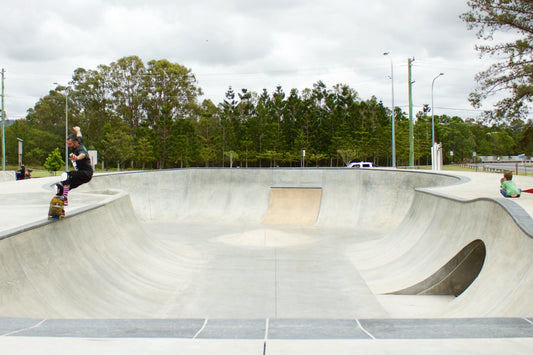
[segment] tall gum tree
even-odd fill
[[[479,86],[468,98],[474,107],[480,107],[482,102],[489,97],[497,93],[504,93],[505,97],[496,103],[494,110],[486,112],[486,118],[490,120],[510,120],[517,117],[525,117],[528,113],[529,106],[533,99],[533,0],[470,0],[466,2],[471,9],[459,17],[466,22],[469,30],[477,29],[477,38],[488,43],[494,40],[496,34],[512,34],[515,39],[490,45],[486,44],[477,45],[476,49],[482,57],[488,55],[492,57],[501,59],[484,71],[475,76]]]

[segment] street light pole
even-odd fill
[[[409,108],[409,165],[412,170],[414,167],[414,147],[413,116],[412,92],[412,86],[413,82],[411,79],[412,70],[411,72],[412,64],[415,58],[408,58],[408,86]]]
[[[65,103],[65,171],[69,171],[69,167],[68,160],[69,162],[68,155],[69,157],[68,149],[68,145],[67,141],[68,137],[68,99],[69,91],[70,87],[68,85],[65,89],[66,94],[65,95],[66,100]],[[59,86],[61,85],[56,82],[54,82],[54,84]]]
[[[444,73],[440,73],[433,79],[431,87],[431,104],[432,122],[432,147],[433,147],[435,143],[435,139],[434,120],[434,106],[433,93],[434,83],[436,79],[443,75],[444,75]]]
[[[392,56],[389,51],[382,54],[385,55],[390,55],[391,70],[391,89],[392,105],[391,110],[392,118],[391,116],[392,134],[392,167],[395,168],[396,166],[396,161],[395,140],[395,116],[394,95],[394,84],[393,67],[393,63]]]
[[[434,78],[433,79],[431,87],[431,110],[432,132],[432,137],[431,156],[432,170],[440,170],[441,168],[441,156],[438,151],[441,151],[436,149],[435,140],[434,114],[434,106],[433,93],[434,83],[437,78],[443,75],[444,75],[444,73],[440,73]]]
[[[4,96],[4,75],[5,71],[2,67],[1,74],[1,110],[2,132],[2,170],[5,171],[5,159],[6,161],[5,154],[5,117]]]
[[[69,90],[67,86],[66,93],[66,98],[65,113],[66,119],[65,138],[65,155],[66,159],[65,164],[66,164],[65,169],[65,171],[69,171],[68,156],[68,145],[67,141],[68,137],[68,100]]]

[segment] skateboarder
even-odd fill
[[[92,179],[93,171],[89,155],[87,150],[83,144],[82,135],[80,128],[76,126],[72,128],[75,132],[75,134],[68,135],[67,142],[68,147],[73,151],[69,154],[69,160],[71,160],[76,169],[75,171],[69,171],[62,174],[63,181],[56,184],[57,190],[57,196],[64,196],[64,204],[68,206],[68,194],[70,190],[90,181]]]

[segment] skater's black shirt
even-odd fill
[[[84,147],[82,137],[78,136],[77,138],[78,144],[77,148],[73,149],[72,153],[77,156],[82,153],[86,156],[82,159],[74,162],[77,171],[71,171],[67,172],[67,180],[60,182],[64,186],[70,186],[70,189],[73,189],[79,186],[88,182],[92,179],[93,174],[93,170],[87,149]]]
[[[88,152],[83,143],[82,137],[78,136],[77,138],[79,146],[73,150],[73,154],[77,156],[81,154],[85,154],[85,158],[82,159],[74,162],[76,166],[76,170],[83,171],[89,171],[92,173],[93,170]]]

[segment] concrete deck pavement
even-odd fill
[[[0,182],[0,235],[4,237],[12,233],[19,233],[21,229],[28,228],[46,223],[49,204],[51,199],[55,192],[54,184],[61,179],[58,177],[48,177],[46,178],[37,178],[26,180]],[[106,193],[100,193],[94,194],[88,193],[80,194],[76,194],[76,202],[75,206],[66,206],[65,210],[69,215],[79,213],[87,208],[102,204],[111,196]]]
[[[57,178],[0,183],[0,263],[3,267],[0,313],[4,318],[0,348],[25,351],[39,343],[38,351],[60,346],[65,353],[75,350],[90,353],[144,348],[146,352],[217,353],[347,353],[357,350],[371,353],[396,352],[402,348],[412,353],[446,353],[467,349],[468,353],[530,352],[533,348],[532,260],[531,217],[533,210],[533,194],[512,201],[500,197],[498,190],[500,174],[446,172],[446,176],[401,171],[338,169],[188,169],[182,170],[95,177],[89,185],[72,192],[66,220],[51,223],[45,220],[52,192],[47,189]],[[482,239],[486,253],[482,270],[461,296],[402,296],[386,294],[427,279],[470,242]],[[314,218],[314,226],[263,225],[265,216],[274,216],[271,190],[288,188],[308,204],[317,200],[304,192],[321,189],[319,216],[300,215],[302,222]],[[533,177],[517,176],[516,181],[521,188],[533,187]]]

